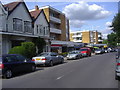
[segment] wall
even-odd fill
[[[45,8],[43,9],[45,14],[48,21],[49,23],[50,21],[50,17],[48,16],[50,16],[49,12],[49,8]]]
[[[38,24],[43,26],[44,27],[48,27],[49,26],[45,18],[43,13],[41,13],[37,19],[34,24],[34,34],[37,35],[36,31],[37,29],[36,25],[38,25]],[[48,35],[45,36],[48,37],[49,37],[49,27],[48,29]],[[39,35],[40,37],[40,34]]]
[[[24,32],[24,21],[28,21],[32,22],[32,21],[26,9],[23,4],[21,4],[9,15],[8,20],[8,31],[10,32],[14,32],[13,29],[13,18],[17,18],[22,19],[23,27],[22,28]]]
[[[60,29],[62,30],[61,39],[62,41],[66,41],[66,22],[65,15],[61,14],[60,16],[61,22]]]
[[[82,32],[82,43],[90,43],[90,32],[89,31],[87,32]]]

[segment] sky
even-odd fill
[[[103,38],[107,38],[107,35],[111,33],[112,32],[111,28],[108,27],[111,25],[111,24],[115,15],[118,13],[118,0],[109,0],[105,1],[97,0],[97,2],[94,0],[92,0],[92,3],[90,0],[86,0],[82,1],[82,0],[77,1],[79,0],[74,0],[74,2],[73,2],[69,0],[69,3],[68,1],[58,0],[58,2],[57,2],[53,0],[51,1],[52,0],[47,1],[43,0],[45,1],[41,0],[44,2],[40,2],[40,0],[33,0],[35,1],[27,2],[26,0],[26,4],[29,10],[34,9],[35,5],[38,5],[40,7],[44,6],[49,5],[54,8],[64,13],[69,20],[70,22],[70,32],[80,31],[87,30],[96,30],[102,33],[103,34]]]

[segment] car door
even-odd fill
[[[56,62],[57,64],[57,57],[55,56],[58,56],[54,53],[51,53],[51,59],[55,65]]]
[[[18,60],[20,64],[20,69],[21,71],[25,71],[29,69],[29,63],[28,63],[26,58],[25,57],[21,55],[17,55],[16,57]]]
[[[9,55],[4,58],[6,60],[6,64],[7,63],[5,67],[8,69],[9,69],[16,73],[20,71],[20,64],[15,56],[16,55]]]

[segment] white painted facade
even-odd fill
[[[4,8],[2,5],[1,1],[0,3],[0,31],[5,31],[6,29],[6,21],[8,14],[8,13]]]
[[[19,4],[19,5],[8,17],[8,21],[7,19],[8,23],[8,32],[20,33],[25,34],[33,34],[31,33],[24,33],[24,21],[28,21],[32,23],[32,20],[25,7],[24,4]],[[17,18],[22,20],[22,31],[17,31],[13,30],[13,18]],[[32,28],[32,25],[31,26]],[[32,31],[33,31],[33,30],[32,29]]]
[[[34,35],[38,36],[42,36],[48,38],[49,38],[49,33],[50,35],[49,30],[49,26],[43,13],[42,11],[34,23]],[[38,26],[38,31],[37,28],[37,24]]]
[[[31,41],[32,39],[33,36],[34,38],[33,32],[29,33],[25,32],[24,25],[24,21],[28,21],[31,22],[31,26],[30,26],[32,31],[33,31],[32,28],[32,19],[27,11],[27,10],[23,3],[20,3],[18,7],[17,5],[17,9],[16,7],[13,12],[9,15],[8,15],[6,20],[2,18],[2,19],[4,23],[5,24],[1,26],[4,26],[4,30],[1,30],[6,32],[2,32],[2,54],[7,54],[12,47],[13,43],[14,40],[15,41]],[[15,18],[20,19],[22,21],[21,25],[22,23],[22,27],[21,31],[15,31],[13,28],[13,19]],[[16,42],[14,42],[14,43],[18,43]],[[4,17],[6,17],[5,15]]]
[[[44,52],[46,52],[50,51],[50,46],[51,46],[49,42],[50,33],[49,29],[49,25],[47,21],[47,20],[44,15],[46,15],[42,12],[44,11],[41,11],[39,16],[37,18],[34,23],[34,35],[38,37],[40,36],[41,37],[47,39],[45,40],[46,42],[46,46],[44,48]]]
[[[4,8],[1,2],[0,3],[0,33],[3,31],[6,31],[6,21],[8,13]],[[0,56],[1,54],[2,56],[3,46],[5,46],[5,43],[4,38],[2,41],[2,34],[0,34]],[[5,50],[6,52],[6,48],[4,48]]]

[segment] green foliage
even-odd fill
[[[13,47],[9,52],[9,54],[19,54],[25,56],[25,48],[21,46],[15,46],[17,47]]]
[[[35,44],[31,42],[24,42],[20,45],[23,45],[21,46],[25,48],[24,54],[25,52],[25,56],[28,58],[31,58],[36,55],[36,51]]]
[[[106,40],[103,40],[102,44],[108,44],[108,40],[104,39]]]
[[[19,54],[24,56],[28,58],[31,58],[36,55],[36,49],[34,43],[30,42],[24,42],[20,45],[22,46],[17,46],[12,48],[9,52],[9,54]]]
[[[118,13],[114,18],[111,26],[109,26],[113,28],[112,29],[116,34],[117,39],[116,37],[116,39],[119,44],[120,42],[120,13]]]
[[[64,53],[59,54],[63,56],[66,57],[68,53],[69,52],[64,52]]]
[[[38,54],[44,51],[43,50],[43,49],[46,44],[45,40],[43,38],[37,37],[39,38],[35,38],[33,41],[37,47],[38,49]]]
[[[108,38],[108,46],[110,46],[115,47],[117,44],[117,39],[116,41],[117,36],[116,33],[112,33],[107,36]]]

